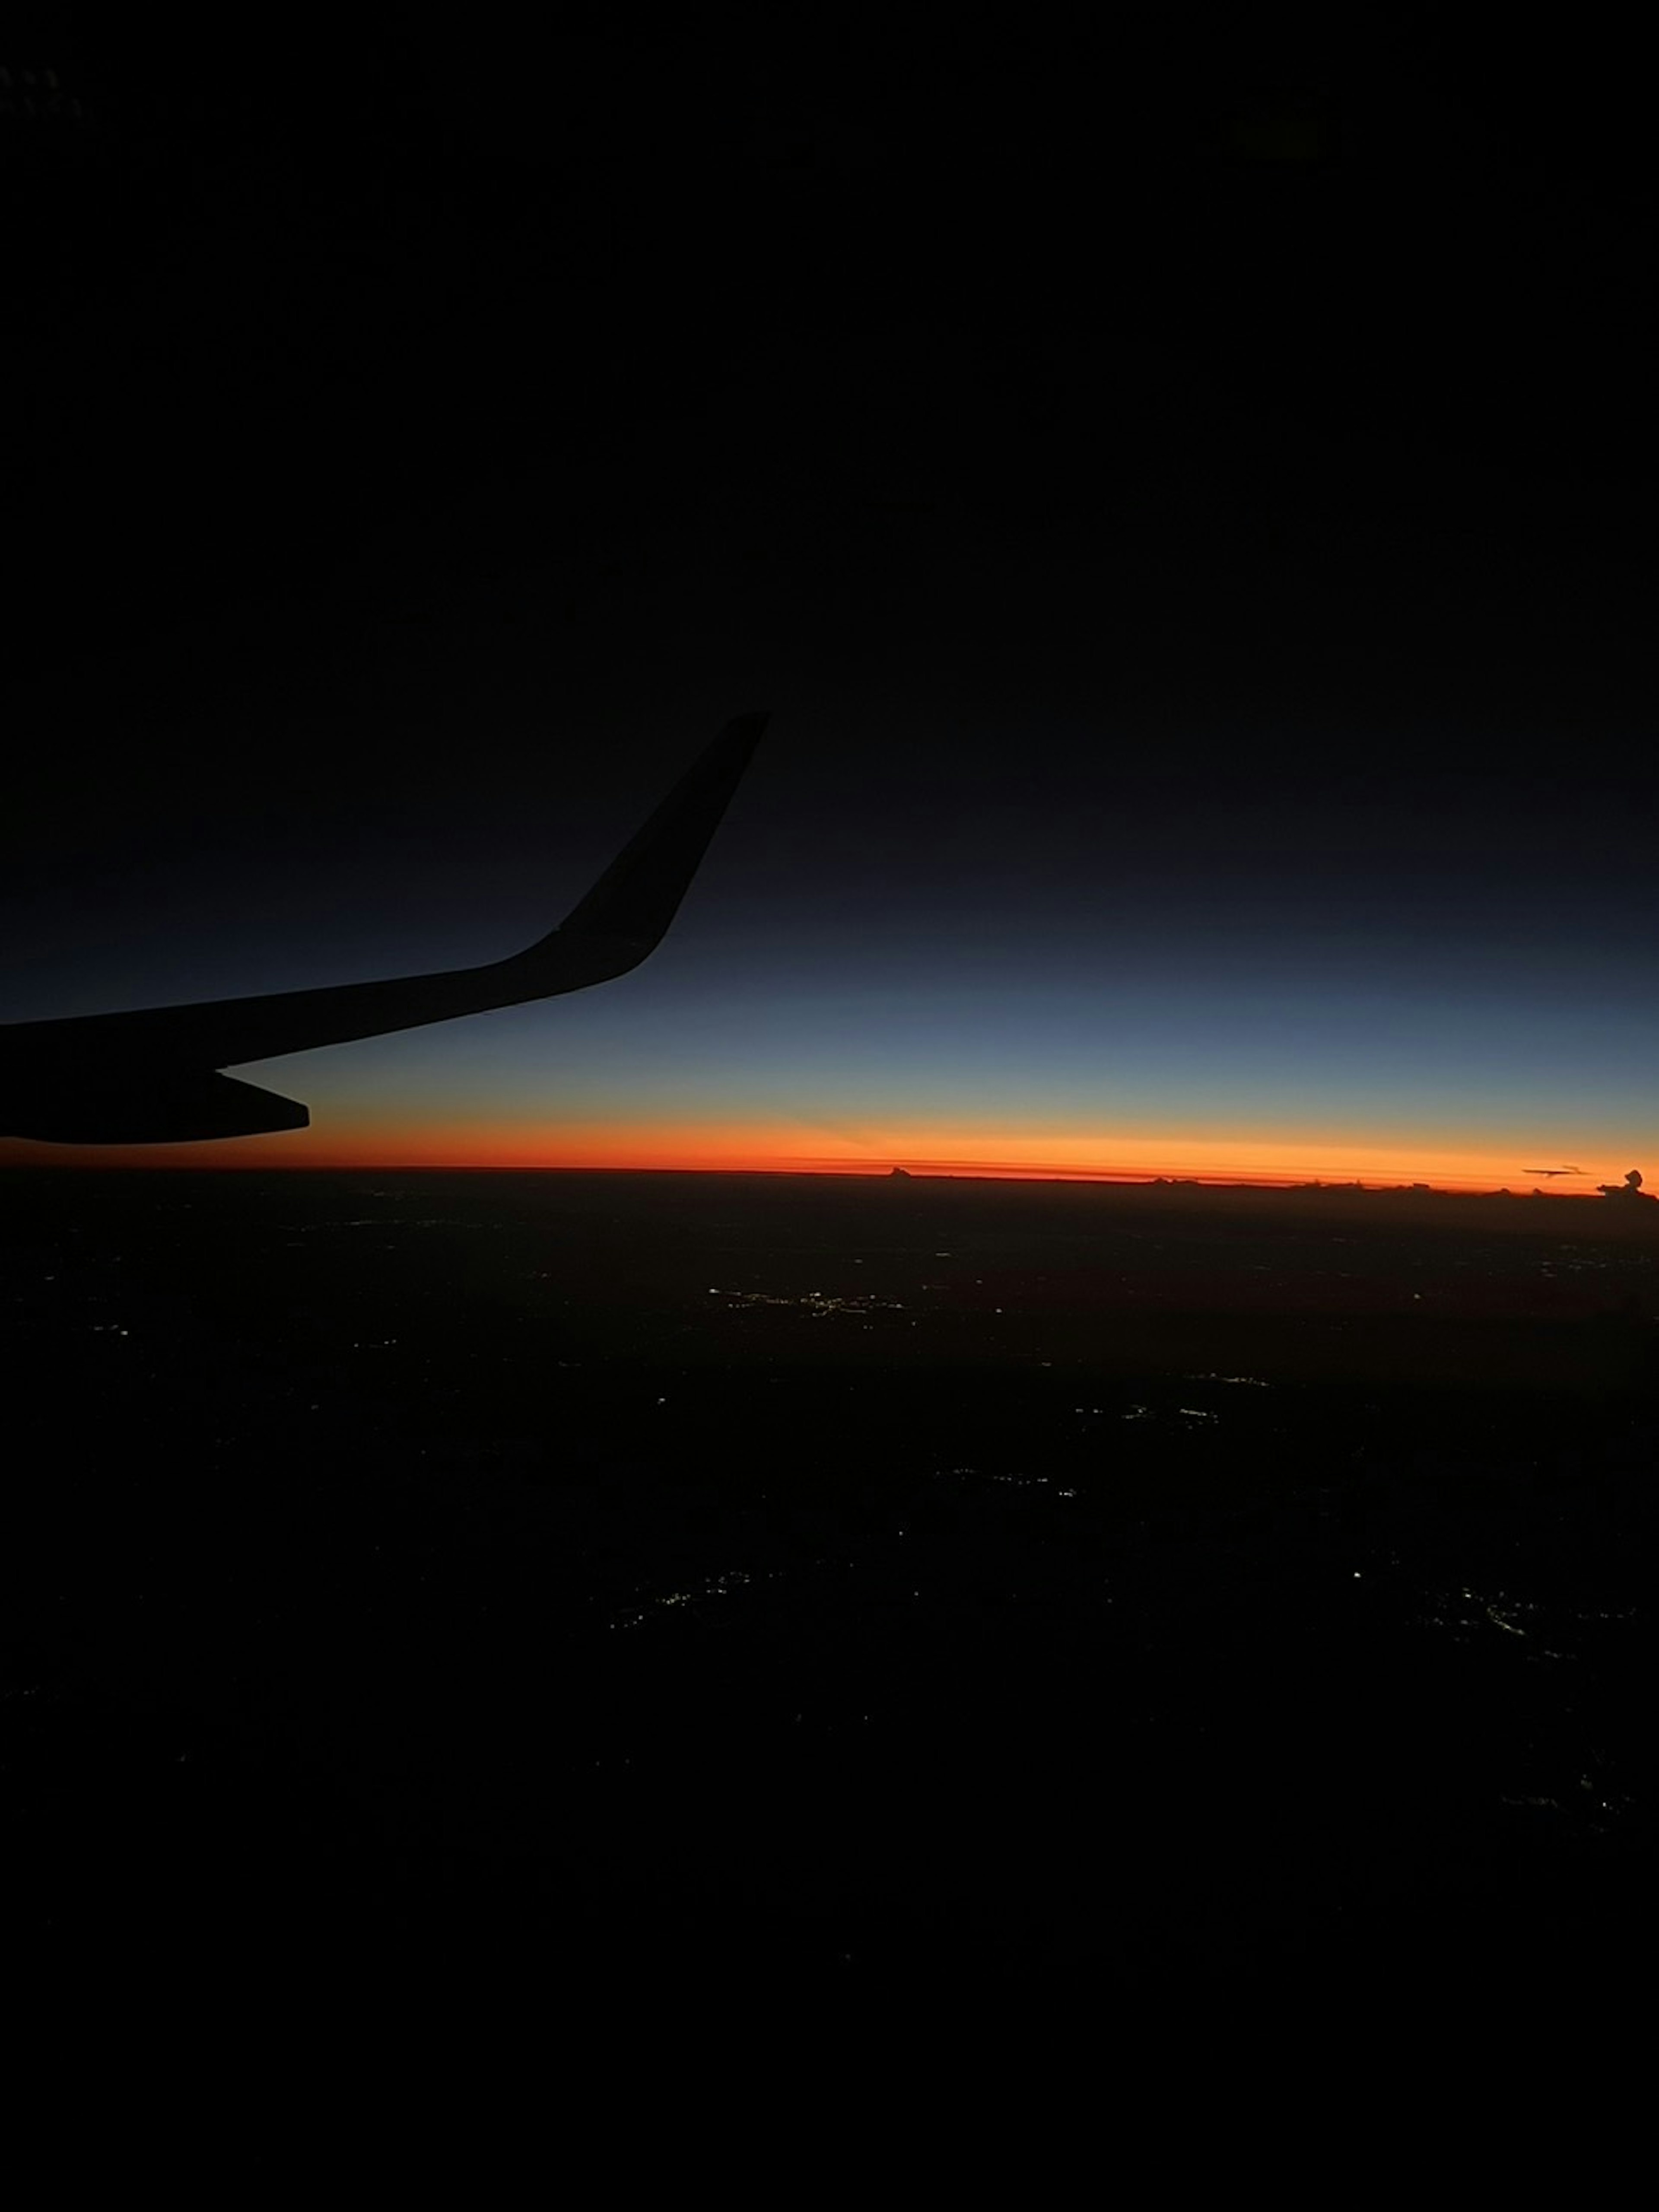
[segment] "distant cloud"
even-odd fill
[[[1633,1169],[1627,1172],[1622,1184],[1605,1184],[1597,1186],[1599,1194],[1613,1200],[1651,1200],[1653,1195],[1642,1190],[1644,1178],[1640,1170]]]

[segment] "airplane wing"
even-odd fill
[[[665,933],[769,717],[754,713],[730,721],[559,927],[523,951],[495,963],[413,976],[131,1012],[0,1025],[0,1133],[77,1143],[178,1141],[307,1126],[306,1107],[220,1073],[224,1067],[423,1025],[587,988],[624,974],[647,958]]]

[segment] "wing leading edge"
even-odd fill
[[[493,963],[384,981],[0,1027],[0,1133],[70,1142],[174,1141],[307,1126],[305,1107],[218,1073],[225,1067],[420,1026],[592,987],[624,974],[647,958],[665,934],[769,718],[757,712],[730,721],[559,927],[521,951]]]

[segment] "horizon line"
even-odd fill
[[[1535,1186],[1517,1190],[1507,1185],[1459,1188],[1422,1182],[1366,1182],[1362,1178],[1258,1181],[1243,1177],[1131,1176],[1066,1170],[1048,1174],[1017,1171],[1000,1174],[924,1168],[814,1168],[671,1166],[432,1162],[178,1161],[133,1161],[130,1157],[106,1162],[46,1158],[0,1161],[0,1172],[212,1174],[228,1173],[328,1174],[738,1176],[754,1178],[1020,1183],[1083,1184],[1118,1188],[1247,1190],[1291,1195],[1316,1191],[1453,1197],[1600,1198],[1607,1187],[1559,1190]]]

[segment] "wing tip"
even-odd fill
[[[556,931],[521,957],[533,957],[574,937],[612,937],[635,948],[628,965],[637,964],[664,937],[744,773],[761,734],[771,718],[769,711],[756,709],[732,717]]]

